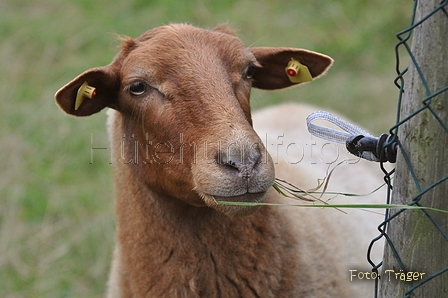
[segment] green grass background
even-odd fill
[[[108,147],[104,112],[88,118],[78,119],[66,115],[55,105],[53,97],[56,90],[81,72],[91,67],[108,64],[117,51],[116,33],[136,37],[148,29],[173,22],[186,22],[209,28],[225,21],[239,31],[239,35],[247,45],[300,47],[322,52],[333,57],[336,63],[326,76],[310,84],[288,90],[272,92],[254,91],[252,103],[255,108],[286,101],[309,102],[325,109],[335,110],[350,117],[374,134],[385,133],[395,120],[397,91],[393,85],[395,59],[394,54],[395,34],[409,24],[412,0],[389,1],[385,0],[369,1],[355,0],[333,1],[324,0],[308,1],[229,0],[225,1],[143,0],[112,1],[70,0],[1,0],[0,5],[0,297],[100,297],[105,289],[114,238],[113,187],[108,149],[93,149],[93,164],[91,164],[91,147]]]

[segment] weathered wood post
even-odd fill
[[[396,257],[388,242],[386,244],[383,264],[381,268],[380,297],[448,297],[448,271],[443,272],[448,266],[448,239],[445,238],[448,231],[448,215],[440,212],[415,210],[406,210],[390,221],[386,232],[397,253]],[[420,205],[448,210],[448,142],[448,133],[445,128],[448,124],[448,91],[444,91],[430,99],[430,107],[434,113],[426,108],[399,126],[398,136],[411,165],[410,169],[402,154],[398,155],[391,202],[395,204],[408,204],[421,193]],[[416,66],[411,59],[406,80],[404,96],[401,109],[401,119],[404,119],[424,107],[424,99],[448,86],[448,4],[444,10],[439,10],[414,29],[411,50],[428,86],[425,86]],[[432,12],[444,2],[440,0],[426,0],[417,2],[415,24]],[[419,283],[441,271],[444,273],[413,289]],[[427,215],[428,213],[443,232],[444,236]],[[437,181],[441,183],[433,188],[429,187]],[[417,183],[411,173],[413,169]],[[410,274],[406,272],[418,272],[418,274]],[[403,277],[412,282],[403,281]],[[391,211],[393,216],[397,211]],[[403,265],[397,261],[397,256]],[[434,115],[438,116],[439,120]]]

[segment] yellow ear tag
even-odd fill
[[[286,73],[288,77],[292,83],[300,83],[312,81],[313,79],[307,66],[306,66],[302,64],[298,61],[294,59],[291,59],[285,69]]]
[[[92,99],[96,94],[96,88],[89,85],[88,84],[86,80],[80,87],[77,92],[77,94],[75,104],[75,110],[77,110],[84,100],[85,97]]]

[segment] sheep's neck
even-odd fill
[[[224,287],[231,291],[259,291],[251,288],[250,284],[264,285],[271,290],[277,286],[287,287],[281,280],[285,273],[285,268],[296,269],[293,263],[294,257],[285,260],[285,251],[288,252],[288,248],[279,253],[279,246],[292,247],[293,243],[285,243],[285,234],[280,238],[280,229],[285,233],[284,227],[273,220],[271,208],[262,208],[253,215],[235,219],[231,219],[218,212],[206,207],[195,207],[171,198],[158,195],[148,189],[141,189],[141,184],[140,189],[134,190],[132,195],[118,191],[117,205],[118,239],[122,254],[123,268],[131,280],[139,282],[133,287],[139,287],[141,291],[156,293],[166,291],[167,288],[180,287],[179,291],[198,291],[207,296],[214,296],[217,291],[224,291]],[[282,262],[292,262],[286,267]],[[238,296],[237,292],[229,292]]]

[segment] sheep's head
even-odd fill
[[[170,196],[196,206],[209,206],[231,216],[253,213],[257,208],[249,207],[218,205],[215,200],[241,202],[262,202],[274,181],[275,176],[273,163],[262,142],[253,129],[249,101],[251,87],[273,90],[294,85],[285,73],[285,67],[292,58],[307,66],[312,77],[318,77],[326,71],[333,61],[327,56],[301,49],[285,48],[248,48],[223,25],[211,30],[205,30],[186,25],[168,25],[150,30],[137,39],[125,39],[122,49],[110,65],[87,70],[58,91],[56,95],[57,102],[64,111],[75,116],[86,116],[98,112],[106,107],[116,110],[112,129],[116,139],[112,140],[115,150],[113,163],[118,163],[131,168],[134,177],[162,196]],[[85,82],[97,89],[93,99],[85,99],[79,107],[75,110],[75,100],[79,87]]]

